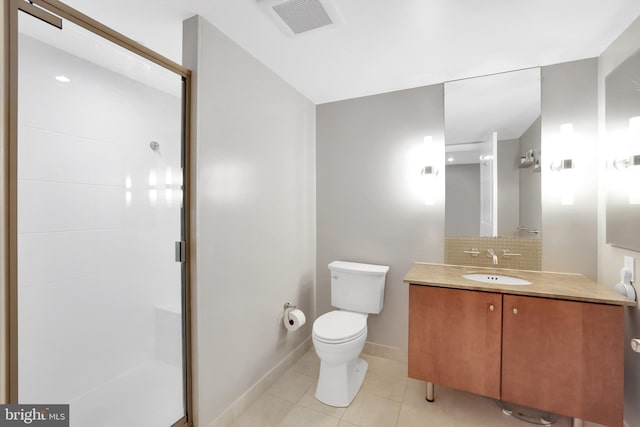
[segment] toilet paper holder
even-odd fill
[[[306,318],[304,314],[301,310],[297,309],[296,306],[289,303],[285,303],[283,307],[284,307],[284,311],[282,319],[285,327],[289,332],[296,331],[306,323]]]
[[[297,306],[295,305],[293,305],[288,302],[286,303],[285,303],[283,308],[284,308],[287,318],[290,321],[289,313],[293,310],[297,308]]]

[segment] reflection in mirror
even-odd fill
[[[608,184],[606,214],[606,239],[609,244],[633,250],[640,250],[640,169],[640,52],[636,52],[607,76],[605,85],[606,97],[606,121],[608,157],[607,168]]]
[[[540,68],[523,70],[445,83],[446,199],[446,216],[445,227],[447,236],[471,236],[540,238],[541,213],[540,158],[541,133],[540,120],[541,99]]]

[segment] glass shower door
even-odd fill
[[[183,264],[176,261],[175,242],[183,240],[182,185],[183,168],[182,77],[65,20],[62,30],[20,12],[18,48],[18,393],[19,403],[69,403],[71,427],[134,426],[167,427],[185,417],[183,337]]]

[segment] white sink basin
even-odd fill
[[[475,273],[473,274],[467,274],[463,275],[464,278],[475,281],[479,282],[496,284],[505,285],[528,285],[532,284],[532,282],[519,278],[505,275],[493,274],[489,274]]]

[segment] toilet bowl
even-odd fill
[[[321,316],[314,322],[312,335],[312,339],[315,350],[321,362],[316,398],[327,405],[338,407],[345,407],[349,405],[359,390],[364,380],[368,366],[366,362],[358,357],[363,349],[367,335],[367,314],[344,311],[332,311]]]
[[[333,306],[339,309],[322,315],[314,321],[312,333],[312,341],[316,352],[321,361],[316,398],[324,404],[337,407],[348,407],[363,384],[368,367],[367,363],[359,357],[367,337],[367,322],[368,314],[379,314],[383,307],[385,278],[389,267],[340,261],[334,261],[328,265],[331,275],[331,301]]]

